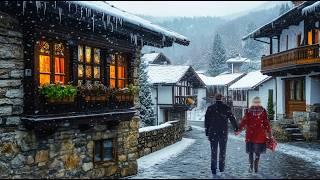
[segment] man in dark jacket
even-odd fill
[[[229,119],[236,133],[238,129],[238,125],[235,118],[232,113],[231,108],[222,102],[222,95],[218,94],[215,98],[216,100],[215,104],[208,107],[205,117],[205,131],[211,144],[211,169],[214,176],[216,174],[217,164],[217,152],[218,144],[220,149],[219,154],[219,168],[220,172],[223,172],[225,168],[225,159],[227,142],[228,132],[228,121]]]

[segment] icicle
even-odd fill
[[[105,15],[103,12],[102,17],[102,19],[104,27],[105,30],[106,28]]]
[[[111,24],[111,31],[112,33],[114,28],[112,22]]]
[[[47,2],[44,2],[44,16],[46,13],[46,6]]]
[[[93,22],[93,31],[94,33],[95,23],[95,18],[93,17],[95,17],[94,13],[92,18]]]
[[[71,2],[67,2],[69,3],[69,13],[71,10]]]
[[[88,9],[86,7],[86,17],[88,17]]]
[[[59,8],[59,18],[61,24],[62,9],[60,8]]]
[[[77,3],[76,6],[76,14],[77,12],[78,7],[77,9]]]
[[[143,47],[144,41],[143,43],[143,38],[141,38],[141,47]]]
[[[122,22],[123,20],[124,19],[120,18],[119,19],[120,26],[122,26]]]
[[[164,47],[164,43],[166,39],[166,38],[163,34],[162,40],[162,44]]]
[[[115,18],[115,24],[117,30],[118,18]]]
[[[83,10],[82,6],[80,10],[81,18],[83,17]]]
[[[130,33],[131,44],[133,41],[133,35],[134,34]]]
[[[36,1],[35,3],[37,12],[38,14],[40,7],[41,9],[41,2],[40,1]]]
[[[137,36],[138,35],[134,35],[134,44],[136,47],[138,42],[136,41],[138,41]]]
[[[110,18],[111,18],[108,14],[107,17],[107,25],[111,24],[110,23]]]
[[[53,2],[55,3],[54,7],[56,10],[56,1]]]
[[[26,5],[26,1],[23,1],[23,6],[22,4],[23,10],[23,16],[25,11]]]

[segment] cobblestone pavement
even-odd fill
[[[254,179],[259,178],[259,179],[282,178],[320,178],[320,168],[319,164],[307,162],[302,159],[279,152],[272,153],[269,151],[265,154],[261,155],[260,172],[256,174],[248,173],[248,164],[247,155],[245,152],[245,145],[243,140],[229,137],[227,149],[226,166],[226,172],[222,174],[218,178],[245,178]],[[201,128],[193,128],[193,130],[186,133],[185,138],[196,139],[195,143],[189,147],[182,153],[163,163],[159,164],[147,169],[139,169],[138,175],[132,178],[185,178],[189,179],[196,178],[212,178],[210,167],[210,150],[209,143]],[[201,124],[191,123],[194,125],[200,126]]]

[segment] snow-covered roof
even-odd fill
[[[120,19],[116,19],[119,23],[120,24],[123,22],[128,22],[135,25],[153,32],[161,33],[164,37],[164,38],[168,37],[173,39],[173,41],[179,43],[179,44],[188,45],[189,41],[186,37],[175,32],[164,28],[149,21],[137,16],[120,9],[115,7],[112,5],[104,1],[69,1],[69,3],[77,4],[78,5],[93,9],[102,12],[100,13],[105,13],[106,16],[109,15],[113,16]]]
[[[239,80],[237,81],[228,88],[231,90],[248,90],[253,89],[271,78],[273,77],[265,75],[264,75],[259,71],[252,71],[254,72],[250,72],[244,76]]]
[[[207,76],[202,74],[198,74],[198,75],[204,83],[208,86],[224,86],[228,85],[234,81],[244,75],[242,74],[244,73],[234,73],[232,74],[224,74],[213,77]]]
[[[306,14],[314,12],[317,10],[319,10],[320,5],[320,1],[318,1],[313,4],[302,9],[302,14]]]
[[[149,65],[147,68],[149,79],[151,84],[159,83],[163,83],[172,84],[176,83],[183,77],[190,67],[191,66],[177,65],[159,65],[149,64]]]
[[[148,54],[144,54],[141,58],[141,60],[149,63],[154,61],[160,54],[161,53],[146,53]]]
[[[231,58],[226,61],[228,63],[239,63],[250,62],[250,59],[239,56],[233,58]]]
[[[288,15],[292,14],[292,12],[296,12],[296,11],[300,12],[300,10],[303,11],[303,8],[308,5],[311,4],[315,3],[311,1],[305,1],[299,5],[292,8],[286,12],[279,16],[275,18],[271,21],[270,22],[265,24],[243,37],[242,40],[245,40],[249,38],[260,38],[261,34],[268,32],[275,29],[275,26],[276,22],[284,22],[282,23],[290,22],[285,19],[289,16]],[[303,18],[299,16],[296,16],[296,19],[301,18]],[[312,9],[311,7],[310,9]]]

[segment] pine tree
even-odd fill
[[[227,69],[226,64],[226,51],[223,44],[221,36],[218,34],[216,34],[214,39],[212,52],[211,53],[211,57],[210,57],[208,73],[213,76],[219,75],[219,74],[223,72]]]
[[[139,70],[139,83],[140,87],[139,90],[140,110],[141,125],[142,127],[155,125],[154,124],[155,118],[152,101],[152,92],[151,87],[153,86],[149,83],[148,78],[147,67],[147,63],[144,61],[140,63]]]
[[[268,116],[269,120],[273,120],[274,118],[275,111],[274,110],[273,98],[273,94],[271,93],[269,93],[268,102],[267,108]]]
[[[284,4],[282,4],[279,10],[279,15],[281,15],[288,11],[289,9],[290,11],[290,5],[289,7],[288,3]]]
[[[262,53],[264,49],[262,43],[258,42],[251,38],[248,38],[245,42],[243,49],[244,57],[249,58],[251,60],[260,60]],[[252,22],[247,25],[247,34],[251,33],[253,31],[257,28],[255,24]]]

